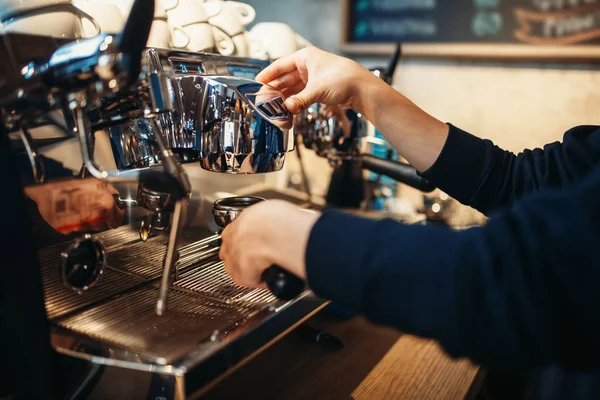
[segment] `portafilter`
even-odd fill
[[[283,168],[286,153],[294,150],[293,125],[293,117],[284,104],[285,98],[281,92],[270,86],[246,78],[222,77],[202,77],[184,78],[180,80],[181,87],[185,87],[188,80],[195,83],[196,95],[195,108],[189,107],[188,117],[191,122],[188,126],[195,131],[200,148],[201,167],[209,171],[225,173],[244,174],[264,173],[278,171]]]
[[[284,301],[289,301],[300,295],[305,290],[305,284],[301,279],[279,267],[274,265],[265,270],[262,275],[262,279],[273,294],[277,298]],[[232,197],[220,199],[214,202],[213,207],[213,215],[216,223],[219,227],[224,228],[233,221],[247,208],[260,202],[266,200],[259,197],[246,196],[242,197]]]

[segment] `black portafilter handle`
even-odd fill
[[[304,281],[280,267],[273,265],[264,271],[261,277],[273,295],[280,300],[289,301],[299,296],[305,289],[305,285]]]
[[[400,183],[405,184],[426,193],[434,191],[436,187],[418,174],[417,170],[409,164],[403,163],[396,161],[381,158],[366,154],[361,155],[362,163],[362,168],[378,174],[383,175],[395,180]]]

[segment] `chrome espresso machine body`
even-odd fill
[[[280,300],[267,290],[239,288],[228,278],[218,257],[219,236],[202,227],[187,228],[185,223],[192,185],[181,165],[195,163],[206,170],[222,173],[247,174],[279,171],[294,143],[290,115],[279,92],[251,79],[268,64],[262,61],[144,48],[153,11],[146,1],[136,0],[122,36],[103,35],[67,45],[47,38],[8,34],[0,39],[0,57],[5,61],[0,76],[0,106],[3,119],[0,150],[3,196],[9,211],[3,227],[3,257],[0,285],[0,321],[2,328],[3,369],[0,396],[47,398],[142,398],[181,399],[198,396],[213,382],[326,305],[307,290],[291,301]],[[73,172],[45,153],[46,146],[60,149],[67,139],[79,142],[82,168]],[[63,127],[63,138],[37,138],[34,131],[52,124]]]

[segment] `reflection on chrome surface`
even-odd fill
[[[152,130],[152,126],[149,120],[143,119],[136,119],[119,126],[111,127],[109,131],[110,135],[111,145],[117,168],[123,169],[146,168],[159,163],[159,149],[154,137],[155,133]]]
[[[179,114],[183,120],[181,134],[177,142],[189,144],[194,143],[200,155],[200,167],[214,172],[237,173],[261,173],[277,171],[283,168],[286,152],[293,151],[294,145],[292,127],[293,123],[291,115],[285,107],[282,94],[275,89],[245,78],[184,76],[177,78],[177,86],[182,94],[184,111],[179,110]]]

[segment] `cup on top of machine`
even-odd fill
[[[157,0],[155,6],[155,13],[147,45],[149,47],[162,48],[166,49],[171,48],[182,49],[186,49],[190,43],[191,38],[183,29],[183,28],[169,22],[168,14],[161,0]]]
[[[125,24],[125,17],[120,8],[113,4],[102,2],[89,2],[79,1],[74,3],[75,6],[89,15],[96,21],[100,28],[101,33],[116,34],[120,33],[123,29]],[[82,22],[84,31],[87,37],[92,37],[97,33],[94,24],[89,19],[83,19]]]
[[[310,43],[297,34],[287,24],[272,22],[257,23],[247,34],[250,41],[250,56],[254,58],[261,58],[266,54],[273,60],[285,57],[297,51],[302,48],[310,45]]]
[[[71,0],[30,0],[26,1],[20,0],[0,0],[0,22],[4,23],[5,20],[15,17],[28,11],[59,5],[67,5],[71,4]]]
[[[23,3],[23,1],[9,1],[0,3],[1,16],[3,25],[1,33],[11,32],[68,39],[77,39],[91,37],[101,33],[101,28],[99,23],[91,16],[68,2],[69,4],[60,1],[56,1],[51,5],[47,5],[48,2],[38,1],[33,1],[29,2],[27,7],[16,7],[16,3]],[[39,8],[32,8],[30,3],[43,5]],[[2,8],[2,3],[9,3],[8,10]]]
[[[215,47],[215,41],[213,37],[213,31],[208,20],[208,15],[205,9],[202,1],[194,0],[163,0],[163,5],[167,12],[169,24],[173,27],[171,41],[175,47],[181,48],[183,43],[188,42],[184,47],[190,51],[196,52],[213,51]]]
[[[214,28],[215,38],[217,41],[219,51],[223,54],[245,57],[249,56],[249,47],[245,27],[255,19],[256,13],[253,7],[243,3],[231,1],[215,0],[207,0],[204,4],[206,10],[209,16],[209,22]],[[234,47],[233,51],[224,45],[225,36],[230,39],[227,44]]]

